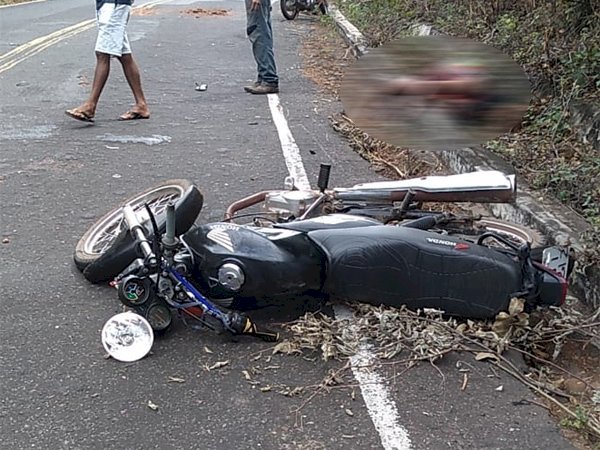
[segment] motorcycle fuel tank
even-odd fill
[[[321,288],[324,257],[307,237],[305,233],[286,229],[248,227],[230,223],[214,223],[196,227],[182,236],[182,240],[189,248],[193,256],[197,281],[203,286],[209,296],[218,297],[245,297],[264,298],[299,294]]]

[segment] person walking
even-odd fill
[[[96,0],[96,15],[98,30],[98,34],[95,47],[96,59],[96,64],[91,92],[87,100],[78,107],[65,111],[67,115],[75,119],[86,122],[94,122],[96,107],[109,75],[110,70],[111,58],[115,57],[120,61],[126,79],[134,96],[135,104],[130,110],[120,116],[118,120],[125,120],[148,119],[151,115],[142,88],[139,68],[133,57],[126,29],[130,17],[133,0]]]
[[[245,91],[252,94],[266,94],[279,92],[279,83],[273,49],[273,37],[271,21],[271,5],[270,0],[245,0],[247,23],[247,35],[252,45],[253,56],[256,62],[258,75],[254,84],[244,87]]]

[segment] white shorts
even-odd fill
[[[97,17],[98,33],[95,50],[97,52],[118,56],[132,53],[126,30],[126,27],[130,16],[131,6],[111,3],[104,3],[97,12]]]

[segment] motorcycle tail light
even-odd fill
[[[538,263],[533,264],[541,271],[541,275],[539,287],[539,296],[540,304],[548,306],[559,306],[563,305],[566,299],[568,287],[568,283],[566,279],[557,272],[549,268]]]

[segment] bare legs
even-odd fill
[[[88,121],[93,121],[95,114],[96,106],[99,100],[102,91],[108,78],[110,70],[110,55],[104,53],[96,52],[96,66],[92,86],[92,90],[88,99],[78,107],[70,110],[66,111],[67,115],[79,120]]]
[[[95,115],[96,107],[109,75],[110,71],[110,63],[111,55],[104,53],[96,52],[97,59],[92,88],[89,98],[77,108],[67,111],[68,115],[79,120],[92,121]],[[122,66],[124,74],[134,96],[135,104],[128,112],[119,117],[125,120],[147,118],[151,115],[142,89],[139,67],[131,54],[125,54],[118,58]]]
[[[124,74],[133,94],[135,102],[135,106],[130,109],[131,110],[124,114],[119,118],[126,120],[129,118],[148,118],[150,114],[142,88],[139,68],[132,55],[133,54],[124,54],[119,59],[122,65]]]

